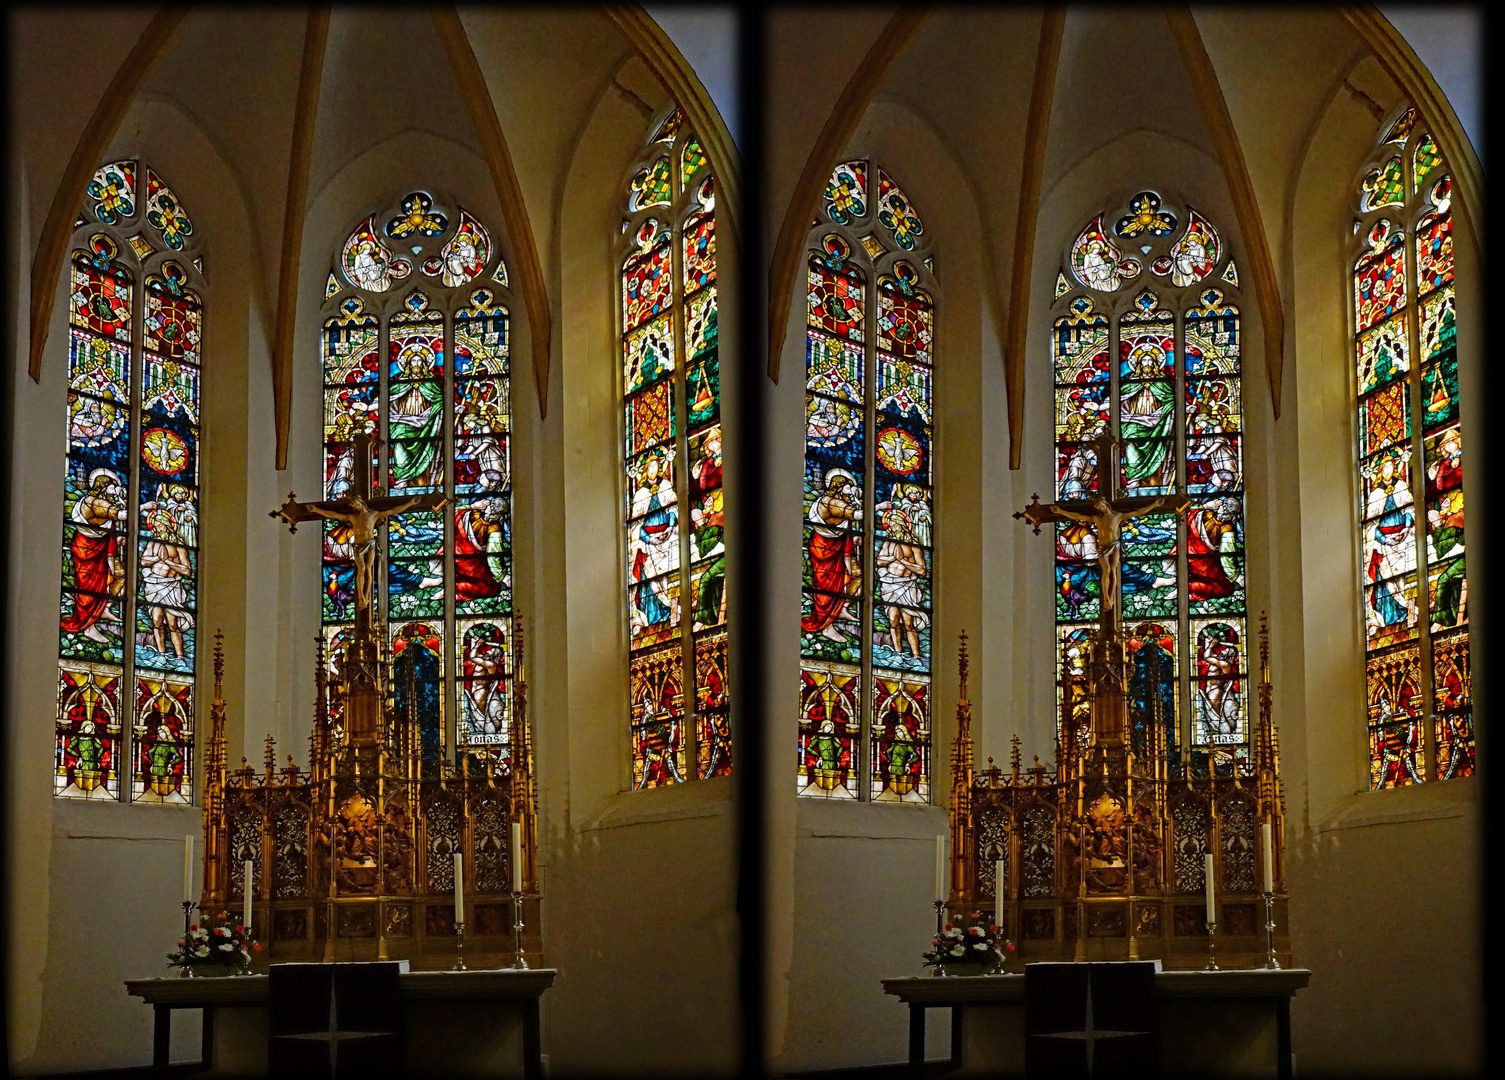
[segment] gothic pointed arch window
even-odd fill
[[[143,160],[122,160],[101,165],[86,189],[85,206],[74,222],[74,248],[70,261],[67,429],[54,790],[58,797],[189,805],[193,798],[196,699],[201,346],[203,337],[203,263],[193,222],[167,181]]]
[[[931,800],[931,638],[934,561],[932,404],[935,313],[934,261],[920,216],[894,178],[874,162],[856,159],[838,164],[828,182],[807,255],[806,411],[800,703],[796,792],[801,796],[925,804]]]
[[[727,659],[728,637],[722,475],[722,435],[717,317],[715,183],[704,149],[678,109],[648,128],[650,134],[628,171],[619,245],[622,378],[625,572],[629,652],[629,730],[631,745],[631,787],[635,790],[730,774],[732,766]]]
[[[323,364],[324,498],[339,498],[367,484],[355,460],[358,435],[372,436],[371,488],[392,496],[440,494],[448,498],[442,510],[410,510],[388,520],[379,557],[376,608],[395,667],[394,694],[397,711],[418,718],[424,771],[436,772],[444,760],[511,764],[514,662],[511,453],[510,298],[506,265],[491,231],[463,205],[422,189],[365,216],[342,243],[326,280],[320,348]],[[354,624],[355,569],[349,525],[322,521],[322,634],[331,669]]]
[[[1244,544],[1243,407],[1238,270],[1215,224],[1190,205],[1170,206],[1157,192],[1146,189],[1118,207],[1106,206],[1070,241],[1055,286],[1051,346],[1054,380],[1055,496],[1077,500],[1108,487],[1090,441],[1109,434],[1119,440],[1117,490],[1126,496],[1184,494],[1191,498],[1184,521],[1169,512],[1124,520],[1118,604],[1126,634],[1131,745],[1143,753],[1158,723],[1172,770],[1201,775],[1246,769],[1250,751],[1249,657]],[[1054,581],[1059,732],[1085,745],[1089,718],[1084,685],[1090,645],[1103,604],[1096,535],[1090,524],[1065,522],[1055,525]]]
[[[1371,790],[1470,775],[1474,769],[1464,542],[1464,500],[1456,341],[1450,177],[1438,147],[1415,109],[1407,106],[1382,132],[1359,172],[1350,245],[1357,432],[1358,508]]]

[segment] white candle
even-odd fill
[[[936,839],[935,862],[935,896],[938,901],[945,901],[947,897],[944,887],[944,848],[945,840],[944,835],[938,835]]]
[[[193,836],[190,834],[185,836],[185,848],[183,878],[183,901],[188,904],[193,902],[192,885]]]
[[[523,862],[521,823],[514,821],[511,825],[512,879],[512,892],[521,894],[523,887],[522,860]]]
[[[1270,823],[1263,823],[1262,828],[1263,856],[1263,886],[1266,893],[1273,893],[1273,862],[1272,839],[1272,827]]]
[[[244,891],[243,925],[249,935],[251,925],[252,913],[252,895],[254,882],[253,877],[253,861],[245,860],[243,865]]]
[[[463,878],[463,857],[461,852],[455,852],[453,856],[454,863],[455,917],[456,923],[464,923]]]
[[[1001,934],[1004,923],[1004,910],[1006,883],[1005,878],[1005,862],[1000,858],[995,864],[995,925],[999,927]]]
[[[1206,921],[1211,924],[1216,922],[1215,906],[1214,875],[1213,854],[1207,853],[1205,857]]]

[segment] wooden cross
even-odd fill
[[[287,502],[279,509],[270,512],[269,516],[283,518],[295,534],[297,523],[322,518],[340,521],[351,527],[353,556],[356,571],[355,592],[357,623],[371,607],[375,565],[376,530],[390,517],[411,510],[437,511],[447,503],[447,497],[442,494],[415,495],[404,497],[378,496],[374,493],[371,473],[372,437],[362,431],[354,439],[352,445],[353,459],[351,488],[339,499],[305,503],[297,502],[295,493],[290,492]]]
[[[1116,498],[1118,471],[1116,456],[1119,441],[1106,432],[1085,445],[1095,448],[1096,489],[1085,499],[1064,500],[1053,504],[1040,504],[1038,494],[1033,495],[1031,504],[1012,516],[1033,525],[1035,534],[1039,534],[1041,525],[1049,522],[1074,521],[1090,525],[1095,533],[1100,573],[1100,629],[1108,634],[1116,631],[1118,620],[1118,588],[1121,562],[1120,529],[1123,520],[1157,512],[1183,514],[1190,504],[1190,496],[1173,494]]]

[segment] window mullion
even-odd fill
[[[456,444],[454,427],[455,379],[455,319],[452,311],[444,317],[445,359],[443,380],[444,392],[440,433],[442,458],[441,489],[447,500],[441,512],[444,537],[444,628],[441,670],[442,705],[446,719],[440,730],[441,756],[449,757],[460,748],[458,694],[459,666],[458,635],[455,596],[455,514],[456,508],[454,462]],[[513,576],[515,597],[516,574],[514,565]]]
[[[135,730],[138,707],[135,694],[136,597],[139,568],[137,559],[139,526],[140,470],[143,386],[145,381],[144,360],[144,329],[146,274],[144,265],[132,295],[132,330],[130,350],[130,422],[129,426],[126,517],[120,548],[125,583],[121,599],[122,683],[120,698],[120,734],[117,780],[120,801],[131,803],[135,779]]]
[[[695,643],[693,629],[694,600],[688,523],[690,514],[689,483],[687,372],[689,358],[683,285],[682,219],[684,214],[682,179],[674,165],[683,148],[670,152],[671,206],[668,223],[671,283],[671,331],[677,356],[674,366],[672,404],[674,410],[676,478],[680,589],[679,608],[681,652],[682,658],[681,709],[686,781],[699,778]]]
[[[1418,664],[1424,763],[1423,779],[1438,779],[1433,710],[1433,665],[1426,537],[1425,467],[1421,373],[1424,360],[1420,347],[1420,325],[1422,309],[1416,247],[1416,228],[1420,216],[1415,204],[1422,201],[1414,190],[1413,155],[1404,151],[1401,155],[1405,190],[1412,192],[1400,217],[1404,224],[1403,261],[1410,315],[1407,321],[1408,347],[1412,360],[1405,377],[1407,382],[1406,402],[1412,429],[1407,443],[1412,463],[1409,476],[1413,511],[1413,541],[1416,551],[1415,587],[1416,591]]]
[[[380,320],[377,354],[378,382],[376,429],[377,449],[374,480],[371,486],[373,493],[383,495],[388,494],[390,448],[388,444],[390,433],[388,421],[390,388],[389,381],[391,318],[391,312]],[[385,639],[389,621],[387,580],[390,555],[390,529],[384,526],[381,531],[381,545],[378,553],[376,572],[372,575],[373,601],[371,609]],[[354,462],[355,469],[371,469],[371,462]],[[389,643],[383,640],[381,647],[384,652]]]
[[[871,801],[871,778],[876,765],[871,756],[872,732],[876,719],[873,713],[875,678],[872,651],[875,600],[874,577],[876,562],[874,550],[875,529],[873,523],[876,482],[876,464],[875,445],[877,388],[876,329],[878,267],[874,265],[864,290],[864,368],[865,384],[863,426],[864,477],[861,556],[860,649],[862,675],[859,683],[860,747],[858,761],[859,801]]]
[[[1189,553],[1188,514],[1180,514],[1175,517],[1177,536],[1177,605],[1178,635],[1175,664],[1180,670],[1175,680],[1178,692],[1175,720],[1179,733],[1178,745],[1188,754],[1184,760],[1189,764],[1193,733],[1191,670],[1192,643],[1189,622]],[[1173,408],[1175,412],[1173,431],[1176,459],[1175,492],[1187,495],[1189,485],[1187,476],[1186,387],[1185,302],[1176,303],[1174,331],[1178,361],[1173,370]],[[1240,486],[1240,503],[1244,499]],[[1245,576],[1247,596],[1247,562]]]

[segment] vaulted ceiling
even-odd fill
[[[1199,148],[1225,175],[1246,249],[1271,272],[1252,275],[1265,320],[1272,386],[1279,387],[1284,307],[1278,276],[1292,191],[1314,126],[1357,62],[1372,54],[1454,145],[1449,155],[1466,189],[1479,167],[1452,111],[1404,42],[1373,9],[1070,7],[1058,23],[1059,50],[1041,49],[1042,27],[1049,41],[1052,16],[1035,7],[937,8],[918,21],[893,7],[775,12],[770,21],[769,121],[767,249],[770,257],[769,368],[775,378],[795,266],[823,183],[872,100],[899,101],[930,124],[954,156],[978,202],[990,303],[1009,378],[1013,465],[1017,463],[1023,309],[1009,299],[1014,252],[1033,235],[1039,190],[1046,192],[1093,152],[1135,131],[1149,131]],[[1049,109],[1032,117],[1031,102],[1043,58]],[[1036,160],[1026,152],[1032,123],[1038,124]]]

